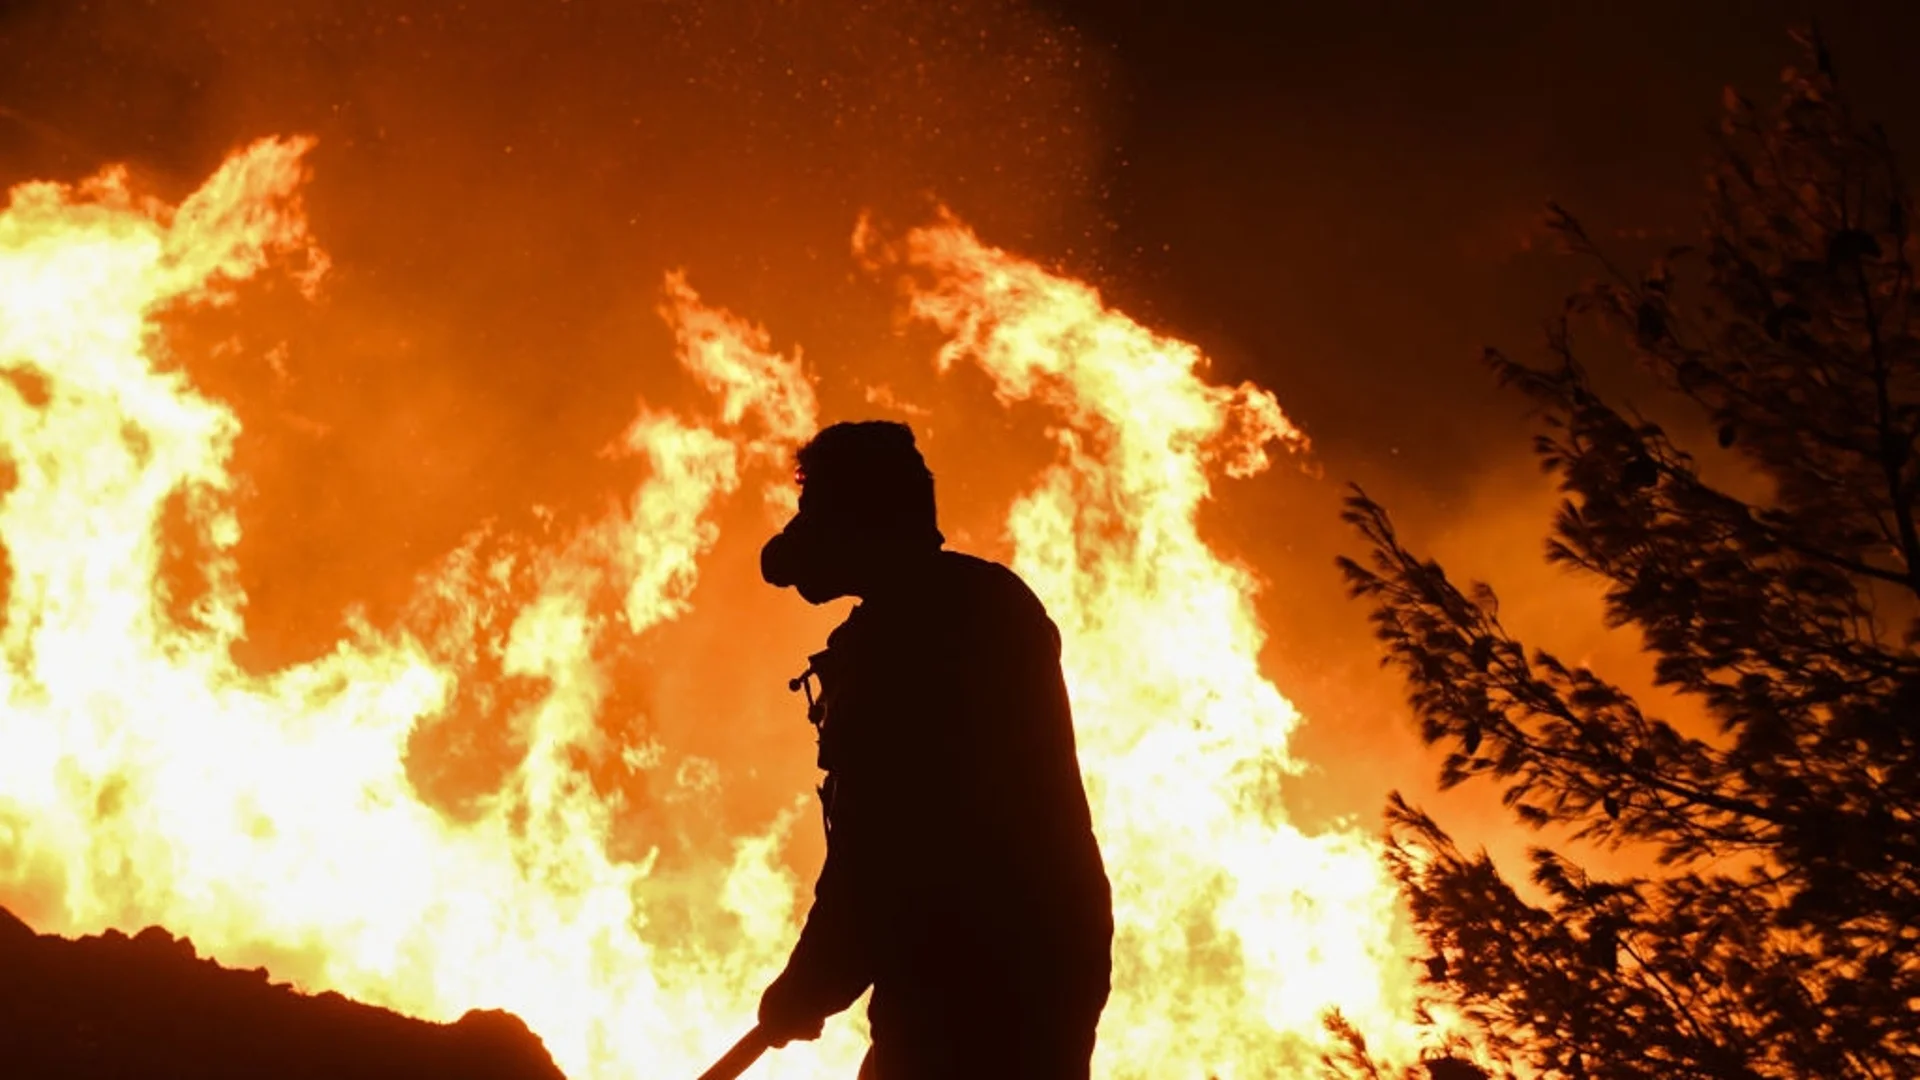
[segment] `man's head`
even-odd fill
[[[873,587],[900,566],[939,549],[945,541],[938,530],[932,478],[907,425],[885,421],[836,423],[822,430],[798,452],[796,473],[801,486],[798,514],[762,549],[762,577],[778,587],[794,586],[809,603],[820,604],[844,596],[866,596]]]

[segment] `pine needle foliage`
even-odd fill
[[[1602,273],[1550,326],[1544,365],[1487,353],[1495,377],[1536,403],[1544,426],[1534,450],[1564,496],[1547,541],[1547,559],[1602,583],[1608,624],[1638,631],[1662,685],[1698,701],[1710,727],[1687,731],[1649,712],[1606,676],[1519,641],[1502,625],[1490,587],[1457,587],[1438,564],[1404,547],[1384,508],[1356,489],[1344,516],[1372,550],[1340,566],[1402,677],[1425,741],[1444,750],[1441,784],[1494,783],[1518,820],[1594,846],[1646,852],[1648,873],[1611,880],[1586,872],[1564,849],[1533,848],[1527,898],[1481,853],[1466,853],[1435,820],[1396,794],[1388,806],[1390,857],[1416,926],[1428,943],[1423,1004],[1463,1015],[1481,1066],[1496,1076],[1734,1080],[1920,1077],[1920,466],[1920,325],[1916,325],[1911,195],[1883,132],[1854,119],[1820,41],[1809,33],[1777,103],[1763,109],[1729,91],[1711,174],[1703,240],[1631,275],[1614,266],[1572,215],[1552,209],[1554,231]],[[1699,460],[1657,424],[1604,399],[1577,356],[1570,328],[1597,322],[1619,333],[1666,389],[1700,410],[1699,454],[1734,454],[1770,494],[1745,499],[1703,479]],[[1358,1078],[1379,1067],[1345,1034],[1329,1071]]]

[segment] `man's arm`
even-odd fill
[[[776,1047],[794,1039],[817,1038],[825,1018],[850,1007],[873,981],[866,933],[858,908],[854,875],[854,837],[842,835],[845,829],[836,829],[815,889],[815,900],[784,971],[765,991],[759,1009],[759,1024]]]

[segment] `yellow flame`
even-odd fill
[[[1099,1062],[1108,1076],[1268,1076],[1314,1059],[1322,1011],[1335,1005],[1392,1044],[1407,1038],[1388,1019],[1409,1006],[1393,937],[1394,901],[1372,842],[1348,831],[1306,836],[1283,820],[1275,800],[1279,778],[1298,769],[1284,749],[1299,714],[1257,668],[1264,637],[1253,608],[1254,575],[1217,557],[1197,534],[1196,513],[1210,495],[1209,462],[1242,477],[1267,468],[1269,445],[1305,446],[1271,393],[1248,383],[1231,389],[1203,382],[1204,357],[1190,344],[1156,335],[1103,304],[1096,290],[986,245],[950,218],[907,236],[910,311],[951,335],[939,363],[972,360],[986,371],[1003,401],[1039,400],[1061,415],[1058,459],[1014,505],[1008,517],[1017,570],[1039,593],[1062,630],[1084,771],[1116,894],[1115,996],[1102,1022]]]
[[[690,868],[615,855],[620,793],[593,779],[596,764],[662,769],[668,751],[619,745],[602,723],[618,644],[685,613],[722,504],[756,474],[789,499],[781,465],[819,419],[800,355],[777,354],[763,329],[703,303],[682,274],[668,276],[662,308],[687,371],[719,399],[708,420],[642,408],[613,451],[645,458],[648,476],[623,504],[551,545],[478,533],[423,584],[411,617],[396,628],[356,624],[326,657],[265,674],[246,673],[230,657],[246,626],[232,553],[241,533],[231,503],[237,416],[166,364],[151,319],[171,305],[226,302],[232,284],[288,259],[308,289],[326,270],[297,202],[307,141],[266,139],[238,153],[177,210],[135,197],[116,170],[81,184],[16,187],[0,220],[0,448],[12,476],[0,508],[8,575],[0,686],[0,896],[34,896],[42,929],[68,933],[160,922],[229,962],[271,962],[303,983],[443,1020],[474,1006],[504,1006],[522,1015],[573,1077],[693,1074],[737,1035],[794,935],[806,892],[779,854],[803,803]],[[1392,896],[1371,843],[1349,831],[1307,836],[1288,824],[1272,798],[1296,712],[1259,670],[1252,573],[1216,557],[1195,529],[1213,469],[1244,476],[1266,467],[1269,446],[1302,442],[1267,391],[1207,384],[1198,352],[1106,309],[1092,290],[984,245],[955,222],[911,232],[899,253],[913,312],[951,335],[939,362],[977,361],[1005,401],[1036,400],[1059,413],[1058,458],[1009,512],[1017,564],[1062,625],[1089,787],[1117,889],[1116,995],[1101,1029],[1103,1076],[1257,1076],[1289,1068],[1318,1046],[1318,1012],[1336,1004],[1373,1036],[1397,1040],[1406,987],[1392,938]],[[454,818],[423,799],[406,772],[409,738],[460,695],[492,680],[515,680],[529,692],[492,699],[521,756],[473,813]],[[817,1044],[782,1051],[757,1068],[768,1078],[852,1075],[863,1025],[847,1018]],[[195,594],[162,574],[169,512],[194,529]],[[665,775],[696,806],[709,794],[717,766],[682,754]]]

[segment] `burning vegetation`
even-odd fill
[[[154,319],[178,306],[246,301],[242,281],[280,265],[303,290],[323,289],[326,261],[300,210],[308,141],[269,138],[241,150],[177,208],[138,194],[116,169],[75,186],[18,187],[0,227],[0,437],[14,473],[0,519],[9,565],[0,803],[8,894],[28,897],[40,928],[67,934],[158,922],[222,957],[285,958],[304,985],[441,1020],[483,1004],[523,1016],[571,1076],[690,1072],[728,1043],[793,934],[799,882],[781,856],[794,808],[696,858],[664,866],[646,836],[620,836],[621,768],[662,792],[649,811],[670,828],[692,828],[745,761],[716,761],[629,737],[606,713],[623,649],[690,611],[723,503],[750,494],[759,522],[790,494],[785,462],[816,419],[812,377],[753,324],[704,304],[682,275],[667,279],[662,306],[685,371],[713,401],[683,413],[645,405],[609,451],[644,460],[644,479],[600,518],[548,538],[477,534],[426,581],[401,625],[358,624],[318,660],[254,673],[232,659],[247,622],[235,571],[235,413],[200,390]],[[1202,541],[1194,518],[1221,479],[1268,468],[1271,450],[1303,443],[1266,390],[1209,384],[1199,352],[1108,309],[1092,289],[984,244],[951,217],[887,241],[861,229],[859,256],[901,281],[908,315],[939,333],[938,365],[978,367],[999,403],[1044,415],[1052,459],[1005,511],[1013,564],[1044,599],[1062,631],[1089,793],[1115,882],[1116,985],[1099,1056],[1108,1075],[1168,1075],[1207,1061],[1248,1075],[1301,1066],[1317,1053],[1321,1012],[1335,1006],[1388,1047],[1411,1038],[1391,887],[1374,841],[1356,830],[1305,833],[1284,820],[1273,797],[1296,712],[1259,669],[1253,576]],[[485,723],[512,732],[498,779],[452,815],[423,795],[408,774],[411,737],[458,701],[489,703]],[[849,1023],[765,1066],[769,1076],[843,1075],[858,1057],[861,1034]]]

